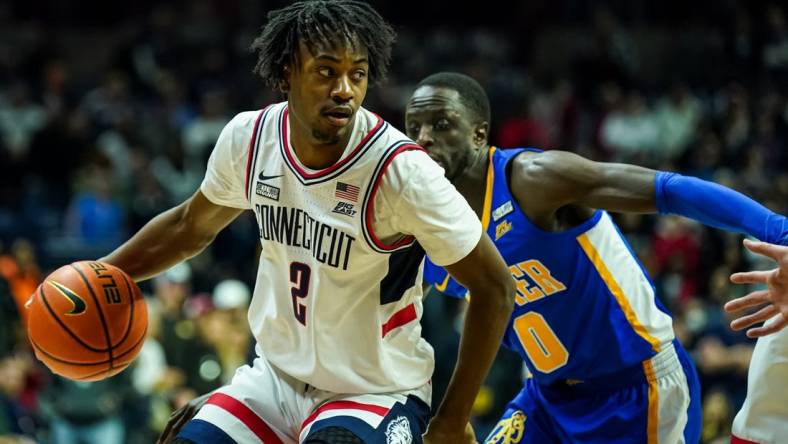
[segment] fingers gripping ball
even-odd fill
[[[125,272],[109,264],[90,261],[81,261],[64,266],[50,274],[27,303],[28,321],[28,336],[36,355],[52,372],[70,379],[85,381],[96,381],[118,374],[133,361],[141,349],[145,339],[148,320],[146,306],[139,288]]]

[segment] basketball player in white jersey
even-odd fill
[[[751,360],[748,375],[747,398],[734,420],[732,444],[775,444],[785,442],[788,437],[788,392],[784,388],[788,381],[788,329],[784,329],[788,323],[788,247],[761,242],[745,241],[745,246],[753,252],[777,261],[778,267],[772,270],[737,273],[731,276],[732,282],[742,284],[762,284],[768,287],[726,303],[725,311],[736,312],[747,308],[762,307],[757,311],[732,321],[731,328],[738,330],[749,328],[746,335],[758,338]],[[763,322],[758,328],[751,326]]]
[[[287,101],[236,115],[219,136],[200,189],[184,203],[154,218],[126,243],[102,260],[124,269],[137,280],[146,279],[202,251],[220,231],[246,209],[255,212],[262,246],[258,276],[247,319],[257,342],[257,357],[252,366],[240,367],[229,385],[218,390],[174,438],[179,443],[406,443],[423,441],[433,443],[474,442],[472,431],[466,429],[475,395],[491,364],[513,306],[514,285],[503,262],[472,209],[445,178],[443,171],[424,151],[392,126],[361,106],[368,84],[384,77],[395,33],[368,4],[351,0],[299,2],[273,12],[252,48],[260,55],[255,71],[287,95]],[[420,336],[422,260],[425,251],[476,295],[469,308],[455,371],[445,397],[427,431],[434,351]]]

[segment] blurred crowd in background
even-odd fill
[[[260,245],[252,215],[241,216],[201,255],[142,285],[150,311],[149,339],[135,364],[119,376],[97,383],[78,383],[54,377],[32,357],[18,312],[46,274],[65,263],[105,255],[158,213],[184,200],[199,187],[210,151],[221,129],[236,113],[283,99],[250,73],[256,59],[247,49],[264,21],[265,12],[287,2],[254,0],[202,0],[159,3],[151,2],[45,1],[0,3],[0,442],[112,443],[152,443],[173,409],[225,382],[254,352],[246,318]],[[788,30],[785,6],[740,0],[678,2],[564,0],[491,4],[486,10],[445,9],[443,2],[406,0],[392,3],[373,2],[399,32],[388,81],[369,91],[364,106],[402,126],[404,105],[418,80],[436,71],[457,70],[478,79],[489,93],[493,114],[491,141],[499,147],[531,146],[574,151],[596,160],[625,162],[702,177],[747,193],[778,213],[788,214]],[[703,386],[703,442],[728,442],[731,420],[746,394],[746,375],[753,342],[728,328],[729,319],[720,307],[724,302],[749,290],[728,283],[730,272],[769,266],[741,249],[741,238],[675,217],[616,215],[617,221],[653,278],[661,299],[674,315],[676,333],[695,358]],[[437,351],[436,406],[454,365],[464,303],[432,294],[425,302],[424,332]],[[520,359],[503,351],[475,405],[475,426],[480,436],[490,429],[524,377]]]

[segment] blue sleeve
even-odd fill
[[[718,184],[674,173],[658,172],[655,178],[656,200],[657,208],[660,214],[675,214],[690,218],[710,226],[730,231],[746,234],[766,242],[783,245],[788,244],[788,219],[771,211],[743,194]]]

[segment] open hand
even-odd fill
[[[765,284],[767,289],[754,291],[742,297],[733,300],[725,304],[724,309],[731,314],[748,308],[762,307],[755,313],[744,315],[732,321],[730,325],[733,330],[741,330],[747,328],[747,336],[753,338],[765,336],[780,331],[788,325],[788,246],[781,246],[763,242],[756,242],[745,239],[744,244],[746,248],[755,253],[771,258],[777,262],[778,267],[771,270],[736,273],[731,276],[731,281],[737,284]],[[765,322],[760,327],[748,328],[760,322]]]

